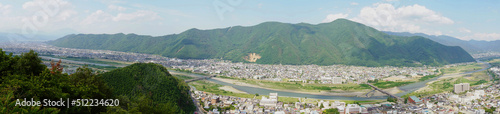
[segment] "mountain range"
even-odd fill
[[[436,42],[420,36],[413,36],[409,37],[390,35],[359,23],[344,19],[338,19],[329,23],[322,23],[314,25],[305,23],[294,24],[275,22],[266,22],[253,26],[236,26],[224,28],[207,30],[190,29],[181,33],[155,37],[146,35],[126,34],[74,34],[68,35],[56,40],[48,42],[49,44],[61,47],[89,49],[100,49],[129,52],[156,54],[168,57],[187,59],[219,59],[230,60],[234,62],[253,62],[263,64],[281,64],[302,65],[306,64],[327,65],[340,64],[370,66],[383,66],[387,65],[396,66],[407,66],[440,65],[464,62],[470,62],[475,61],[468,53],[458,46],[446,46]]]
[[[383,31],[386,33],[391,35],[404,36],[421,36],[432,40],[439,43],[449,46],[459,46],[461,47],[468,52],[472,54],[478,53],[489,52],[500,52],[500,40],[490,41],[486,41],[470,40],[468,41],[459,39],[454,37],[443,35],[435,36],[437,35],[429,35],[421,33],[417,33],[399,32],[395,32]]]

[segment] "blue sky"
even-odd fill
[[[131,33],[158,36],[179,33],[192,28],[205,29],[221,28],[240,25],[245,26],[250,26],[269,21],[275,21],[287,23],[307,23],[314,24],[330,22],[338,18],[345,18],[385,31],[423,33],[434,35],[447,35],[466,40],[500,40],[500,6],[500,2],[496,0],[484,0],[480,2],[475,1],[455,0],[383,0],[379,1],[371,0],[355,0],[351,1],[341,0],[174,0],[132,0],[128,1],[114,0],[76,0],[72,1],[62,0],[0,0],[0,32],[7,32],[25,34],[44,34],[63,35],[69,33],[91,33],[95,34],[106,33]]]

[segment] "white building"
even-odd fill
[[[355,104],[348,104],[346,108],[345,106],[345,113],[348,114],[357,113],[361,113],[362,111],[362,109],[359,105]]]
[[[462,83],[458,84],[455,84],[454,87],[454,91],[455,93],[459,93],[467,91],[471,88],[470,87],[469,83]]]
[[[340,77],[333,77],[332,79],[332,83],[335,84],[342,84],[342,78]]]
[[[278,96],[278,94],[276,93],[270,93],[269,100],[267,97],[263,96],[260,102],[260,105],[263,106],[269,106],[273,107],[277,106]]]

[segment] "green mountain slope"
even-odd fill
[[[237,62],[254,62],[264,64],[308,64],[327,65],[338,64],[372,66],[382,66],[386,65],[399,66],[438,65],[463,62],[469,62],[474,61],[472,57],[460,47],[446,46],[427,39],[422,37],[406,37],[389,35],[362,24],[343,19],[339,19],[332,22],[313,25],[304,23],[292,24],[273,22],[266,22],[258,25],[247,27],[237,26],[219,29],[205,30],[191,29],[179,34],[170,35],[155,37],[131,34],[87,34],[69,35],[48,43],[56,46],[73,48],[98,49],[155,54],[159,54],[168,57],[173,57],[185,59],[199,59],[220,58]]]
[[[421,33],[417,33],[399,32],[393,32],[383,31],[386,33],[391,35],[402,36],[421,36],[432,40],[445,45],[450,46],[459,46],[465,50],[469,53],[473,54],[475,53],[494,52],[500,52],[500,40],[490,41],[483,41],[471,40],[467,41],[459,39],[454,37],[443,35],[436,36],[434,35],[429,35]]]
[[[126,67],[101,74],[99,75],[108,85],[112,89],[114,95],[119,95],[128,97],[130,100],[120,101],[120,103],[127,104],[132,104],[126,101],[135,101],[143,102],[152,101],[153,105],[150,103],[139,104],[139,110],[144,113],[149,112],[154,113],[161,112],[165,112],[165,110],[153,111],[151,110],[162,109],[168,109],[167,112],[176,113],[192,113],[195,109],[195,107],[188,92],[189,88],[187,84],[182,80],[178,79],[174,77],[168,72],[166,68],[160,65],[151,63],[137,63]],[[144,104],[148,105],[152,105],[154,109],[144,108]],[[129,108],[133,106],[123,105],[127,108]],[[129,111],[132,109],[128,109]]]

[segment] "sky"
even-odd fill
[[[270,21],[274,21],[286,23],[308,23],[312,24],[327,23],[339,18],[344,18],[370,26],[382,31],[421,33],[433,35],[448,35],[464,40],[500,40],[500,0],[481,0],[481,2],[468,0],[357,0],[350,1],[346,0],[126,0],[6,0],[0,0],[0,32],[7,33],[14,33],[28,37],[35,37],[40,34],[61,36],[72,33],[98,34],[131,33],[143,35],[161,36],[171,34],[177,34],[192,28],[203,29],[211,29],[235,26],[251,26]]]

